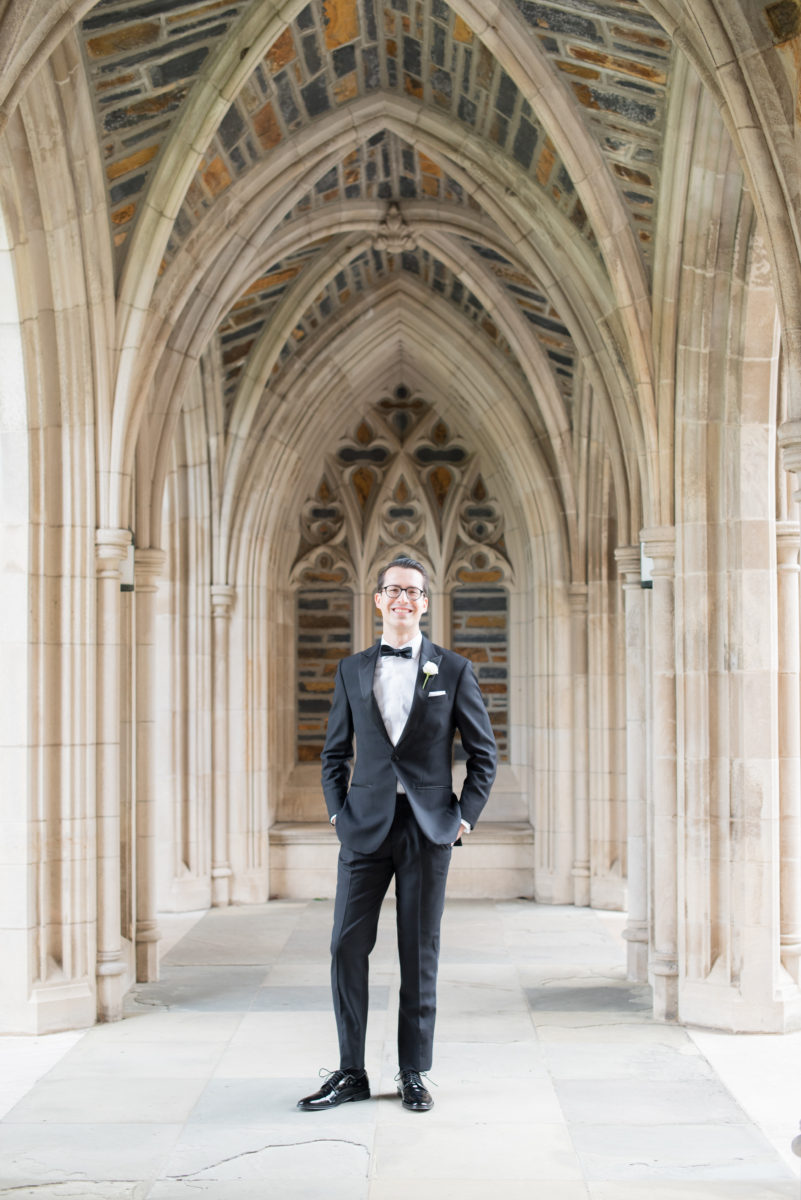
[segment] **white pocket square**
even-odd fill
[[[446,696],[447,694],[445,690],[440,690],[436,691],[432,691],[428,694],[430,699],[431,698],[442,696]]]

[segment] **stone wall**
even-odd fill
[[[501,763],[509,763],[509,725],[511,720],[509,698],[509,649],[508,594],[501,587],[462,587],[454,590],[451,597],[452,615],[452,648],[471,660],[486,702],[495,736]],[[459,746],[456,757],[463,758],[465,754]]]
[[[352,651],[353,593],[344,589],[330,591],[306,589],[297,594],[297,669],[298,689],[297,712],[297,762],[319,762],[324,740],[337,666],[340,659]]]

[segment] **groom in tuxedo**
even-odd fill
[[[301,1111],[316,1111],[371,1097],[364,1059],[368,1003],[368,959],[375,942],[382,900],[394,875],[401,982],[398,1021],[399,1091],[404,1107],[415,1112],[427,1111],[434,1103],[420,1076],[432,1066],[440,927],[452,846],[472,830],[489,796],[496,769],[496,746],[487,713],[470,661],[432,643],[420,632],[420,621],[428,606],[428,576],[422,564],[399,555],[379,574],[375,602],[383,617],[383,637],[366,651],[347,657],[338,666],[322,761],[322,782],[328,813],[341,843],[333,924],[331,981],[340,1052],[340,1069],[332,1073],[318,1091],[297,1102]],[[467,756],[465,782],[458,800],[452,789],[452,746],[457,729]]]

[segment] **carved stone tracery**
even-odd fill
[[[509,621],[508,588],[512,573],[505,546],[503,511],[488,491],[476,453],[465,445],[425,399],[402,386],[379,400],[324,458],[319,484],[301,509],[298,548],[290,582],[296,590],[297,722],[297,761],[317,762],[322,747],[337,661],[351,650],[354,633],[354,592],[370,593],[375,567],[401,548],[434,570],[440,587],[449,597],[453,646],[472,661],[484,693],[503,762],[509,757]]]
[[[351,563],[354,577],[358,574],[355,564],[364,560],[363,548],[372,547],[374,558],[384,546],[392,548],[402,545],[419,556],[422,561],[443,565],[447,576],[468,559],[475,546],[482,546],[509,571],[501,509],[486,487],[475,452],[469,450],[425,399],[401,385],[392,394],[381,398],[326,458],[319,484],[301,510],[299,543],[293,573],[295,578],[319,546],[338,547],[343,560]]]

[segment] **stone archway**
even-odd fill
[[[296,688],[294,764],[278,797],[271,833],[271,893],[296,897],[333,893],[336,845],[320,813],[319,759],[335,669],[341,656],[370,644],[377,634],[372,595],[379,566],[399,549],[425,562],[433,581],[427,633],[434,641],[447,644],[471,659],[486,698],[499,747],[500,772],[492,798],[467,855],[458,856],[450,891],[461,895],[531,896],[534,890],[534,836],[519,732],[528,725],[522,682],[527,672],[518,632],[534,621],[530,593],[517,586],[501,503],[488,490],[481,470],[494,466],[486,448],[475,442],[468,427],[451,428],[421,392],[400,383],[354,414],[343,435],[318,452],[318,483],[298,512],[294,560],[290,572],[294,626]],[[455,773],[460,775],[458,746]],[[519,699],[513,712],[511,694]]]
[[[424,0],[415,6],[328,0],[209,5],[208,22],[182,4],[137,27],[132,5],[10,3],[3,8],[2,196],[19,311],[8,316],[16,364],[20,326],[26,378],[13,380],[17,425],[4,426],[4,477],[14,439],[27,465],[24,536],[13,528],[12,608],[25,630],[12,647],[27,724],[7,756],[26,800],[2,884],[25,896],[6,941],[15,966],[10,1026],[41,1029],[120,1013],[127,984],[156,971],[156,859],[167,903],[178,909],[268,898],[271,829],[310,825],[312,784],[297,780],[296,592],[327,553],[351,596],[351,640],[368,639],[378,528],[430,557],[443,593],[432,614],[443,635],[463,637],[448,602],[465,571],[501,570],[508,659],[508,783],[496,826],[520,817],[535,840],[519,843],[537,900],[616,906],[635,895],[633,971],[654,981],[657,1013],[764,1029],[798,1022],[798,780],[797,513],[776,467],[776,420],[783,419],[784,463],[798,470],[798,237],[792,4],[747,12],[732,0],[712,0],[701,13],[682,0],[549,4]],[[346,509],[345,466],[330,461],[376,402],[402,385],[424,398],[477,468],[452,506],[446,479],[394,446],[398,470],[373,484]],[[299,513],[305,502],[340,498],[353,523],[346,555],[337,533],[302,551]],[[472,534],[455,553],[479,481],[504,520],[505,549]],[[652,590],[641,588],[640,541],[655,562]],[[121,573],[134,529],[133,597]],[[784,346],[779,380],[775,314]]]

